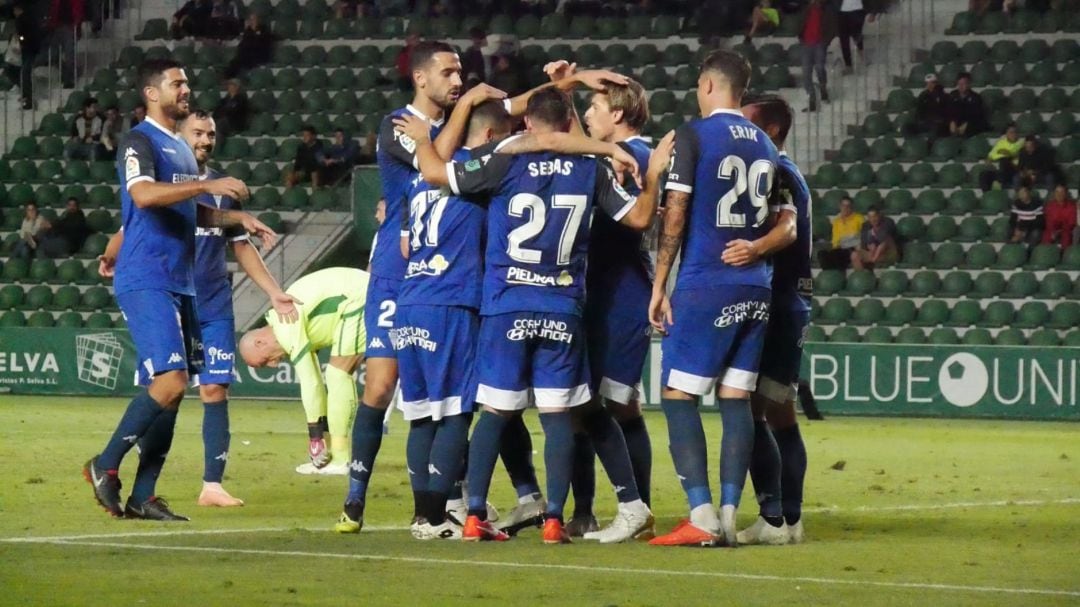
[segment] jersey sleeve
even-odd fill
[[[699,154],[699,142],[697,132],[689,125],[685,125],[676,130],[674,149],[667,181],[665,185],[665,190],[676,191],[689,194],[693,192],[697,161]]]
[[[311,416],[315,411],[324,416],[327,409],[327,392],[318,358],[315,352],[306,352],[301,358],[292,360],[296,378],[300,385],[301,400],[305,412]]]
[[[249,241],[249,236],[245,229],[240,225],[224,229],[224,234],[227,240],[231,242],[245,241]],[[229,203],[228,208],[235,211],[243,211],[243,206],[240,200],[229,199]]]
[[[395,130],[392,120],[392,116],[386,116],[381,123],[377,142],[378,148],[401,162],[418,169],[416,155],[416,142],[409,137]]]
[[[464,195],[489,193],[497,189],[506,175],[514,159],[514,156],[495,153],[477,154],[475,158],[462,162],[450,162],[446,165],[449,185],[452,192],[457,195]],[[497,151],[497,146],[489,151]]]
[[[798,210],[794,198],[797,186],[787,171],[780,167],[778,173],[778,177],[775,182],[775,186],[770,196],[769,206],[772,213],[777,213],[781,211],[788,211],[798,214]]]
[[[132,131],[125,138],[120,147],[123,151],[123,163],[124,167],[123,182],[124,187],[129,190],[132,185],[141,182],[150,182],[155,181],[155,159],[151,140],[144,134],[137,131]]]
[[[618,223],[636,204],[637,198],[629,194],[618,182],[611,167],[606,162],[596,162],[597,172],[595,183],[594,200],[596,205]]]

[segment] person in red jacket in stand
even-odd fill
[[[51,0],[48,16],[48,24],[52,37],[52,43],[60,48],[61,58],[60,64],[62,84],[64,88],[74,88],[76,76],[75,51],[75,42],[80,34],[80,27],[86,17],[86,11],[85,0]]]
[[[1077,202],[1069,197],[1068,189],[1064,184],[1060,184],[1055,187],[1052,198],[1046,203],[1044,210],[1046,223],[1041,243],[1048,244],[1059,242],[1062,249],[1066,249],[1072,244],[1077,224]]]

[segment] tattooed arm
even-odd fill
[[[671,190],[666,193],[665,208],[659,240],[657,261],[652,296],[649,307],[649,321],[658,331],[666,332],[666,327],[674,323],[671,307],[667,297],[666,290],[672,267],[681,247],[685,231],[690,199],[690,194],[678,191]]]

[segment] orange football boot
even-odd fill
[[[481,521],[476,515],[470,515],[466,519],[462,534],[462,540],[470,542],[481,541],[508,541],[511,537],[504,532],[497,529],[489,521]]]
[[[687,519],[683,519],[670,533],[656,537],[649,541],[649,545],[668,546],[715,546],[720,538],[716,535],[694,525]]]
[[[542,532],[542,539],[545,544],[568,544],[572,543],[570,536],[564,528],[562,523],[555,517],[545,519]]]

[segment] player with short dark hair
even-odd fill
[[[84,476],[93,487],[95,499],[111,516],[171,521],[188,519],[172,512],[167,503],[154,495],[155,485],[172,442],[176,416],[190,374],[202,371],[203,357],[199,323],[195,307],[194,269],[196,224],[229,229],[239,225],[272,241],[274,233],[248,214],[197,205],[196,197],[205,194],[243,199],[249,195],[246,185],[234,178],[200,180],[197,162],[190,147],[176,134],[176,124],[190,113],[188,78],[179,64],[168,60],[150,60],[139,67],[138,77],[147,106],[147,119],[131,131],[122,141],[123,159],[118,163],[124,239],[117,262],[114,290],[137,350],[139,380],[149,387],[133,399],[104,450],[84,465]],[[122,459],[135,443],[140,444],[140,462],[132,492],[125,507],[121,507],[118,471]]]
[[[769,309],[771,269],[765,260],[738,267],[721,260],[727,250],[741,250],[770,230],[769,198],[779,155],[768,136],[738,111],[749,82],[750,66],[744,58],[727,50],[715,50],[704,59],[698,81],[697,96],[702,117],[677,129],[676,147],[666,187],[665,211],[649,313],[653,326],[666,334],[662,342],[662,405],[668,422],[670,451],[689,502],[690,518],[669,534],[652,540],[656,545],[736,545],[735,516],[750,459],[754,433],[749,398],[755,387]],[[721,514],[718,519],[708,479],[707,448],[697,398],[715,390],[723,427],[720,464]],[[673,263],[681,248],[682,257],[674,292],[668,300],[667,285]]]
[[[766,331],[758,384],[751,400],[755,420],[754,448],[749,470],[760,506],[759,518],[753,525],[737,534],[739,544],[782,544],[803,542],[804,535],[801,513],[803,486],[807,463],[806,451],[797,422],[795,403],[803,345],[810,314],[812,290],[811,260],[812,250],[811,216],[812,204],[810,189],[798,168],[783,149],[794,115],[784,98],[773,95],[744,101],[742,113],[768,134],[780,151],[777,172],[778,218],[776,227],[751,249],[752,253],[734,264],[739,266],[772,253],[773,272],[769,322]]]
[[[477,369],[477,401],[485,406],[470,443],[468,476],[469,514],[463,533],[464,540],[509,539],[486,521],[486,498],[502,432],[508,420],[535,402],[546,434],[545,454],[548,476],[548,503],[543,538],[546,544],[570,541],[563,528],[562,509],[568,495],[572,450],[572,435],[569,410],[591,400],[581,324],[589,219],[594,204],[631,227],[647,228],[654,213],[658,187],[654,182],[647,194],[636,200],[618,186],[610,169],[594,158],[544,152],[512,156],[490,152],[475,160],[442,164],[430,145],[423,141],[417,151],[423,175],[433,185],[447,184],[454,193],[468,195],[490,194],[479,349],[492,358]],[[525,118],[528,133],[535,135],[565,133],[571,128],[572,104],[564,92],[551,87],[535,92],[527,102]],[[515,136],[494,147],[491,152],[512,151]]]

